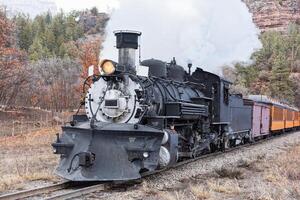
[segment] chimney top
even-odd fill
[[[114,32],[114,33],[116,37],[116,47],[119,49],[125,48],[138,49],[139,46],[138,41],[139,35],[140,37],[142,33],[137,31],[121,30],[117,31]]]

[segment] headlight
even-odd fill
[[[100,66],[102,70],[106,75],[110,75],[114,73],[116,69],[115,67],[115,63],[113,61],[109,60],[103,60]]]
[[[144,152],[143,155],[144,158],[148,158],[149,157],[149,153],[148,152]]]

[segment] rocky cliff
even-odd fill
[[[253,21],[260,29],[263,32],[271,30],[272,31],[280,31],[284,32],[288,30],[288,26],[291,22],[300,24],[300,0],[243,0],[246,4],[253,15]]]

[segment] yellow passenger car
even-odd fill
[[[294,128],[297,128],[299,125],[299,113],[296,109],[294,112]]]
[[[289,109],[291,108],[286,108],[285,111],[285,129],[290,129],[294,127],[294,115],[293,110]]]
[[[271,131],[277,131],[284,130],[285,126],[285,108],[280,105],[273,104],[271,110],[271,127]]]
[[[300,126],[300,112],[298,112],[298,117],[299,121],[298,119],[299,123],[299,128]]]

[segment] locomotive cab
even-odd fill
[[[246,142],[250,141],[251,129],[251,106],[244,100],[242,95],[236,94],[230,94],[230,91],[229,91],[231,83],[215,74],[208,72],[204,71],[198,67],[189,79],[190,81],[204,84],[206,88],[204,91],[204,95],[212,99],[212,101],[209,107],[211,126],[212,131],[218,134],[221,141],[218,142],[218,145],[223,149],[227,148]]]

